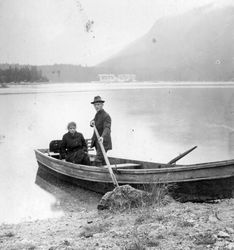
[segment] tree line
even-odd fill
[[[38,70],[37,66],[29,66],[15,67],[9,66],[9,68],[5,69],[0,69],[0,83],[10,83],[15,82],[13,83],[26,82],[48,82],[48,80],[46,77],[42,75],[42,71],[40,70]]]

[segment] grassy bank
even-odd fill
[[[213,203],[184,203],[172,202],[165,206],[156,206],[144,207],[128,210],[121,213],[117,212],[101,211],[79,211],[72,210],[60,218],[43,220],[31,222],[26,222],[14,225],[2,224],[0,227],[0,249],[48,249],[52,250],[59,249],[132,249],[212,249],[234,249],[234,198]]]

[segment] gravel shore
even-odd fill
[[[181,249],[206,249],[227,250],[234,249],[234,199],[228,199],[226,200],[219,200],[212,203],[181,203],[173,201],[165,206],[159,206],[155,205],[148,207],[143,207],[127,210],[123,212],[111,212],[106,210],[100,211],[96,209],[75,209],[71,206],[66,212],[63,217],[29,222],[25,222],[18,224],[4,224],[0,225],[0,249],[26,249],[30,250],[37,249],[57,250],[68,249],[124,249],[128,250],[132,249],[164,249],[168,250]]]

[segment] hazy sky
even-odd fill
[[[93,65],[107,58],[115,53],[128,44],[144,34],[149,30],[157,19],[165,16],[178,14],[197,7],[211,3],[222,5],[232,1],[228,0],[120,0],[13,0],[0,0],[0,63],[43,64],[65,63]],[[90,19],[90,26],[85,27]]]

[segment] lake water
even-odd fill
[[[77,130],[83,133],[86,138],[90,138],[93,132],[88,122],[95,116],[94,108],[90,103],[95,95],[101,95],[106,101],[104,108],[111,115],[113,123],[112,127],[113,149],[109,154],[122,157],[161,162],[168,162],[179,154],[196,145],[197,149],[178,162],[181,163],[195,163],[228,159],[234,158],[234,89],[231,84],[227,85],[209,83],[204,86],[200,83],[189,85],[168,83],[164,85],[159,83],[103,84],[97,83],[90,84],[49,84],[30,86],[13,87],[0,90],[0,223],[5,222],[10,223],[59,216],[66,212],[65,203],[73,202],[80,209],[93,209],[100,197],[96,194],[65,185],[61,189],[57,184],[41,180],[40,185],[35,184],[38,166],[35,158],[33,148],[47,148],[51,140],[60,139],[66,131],[67,122],[74,121],[78,124]]]

